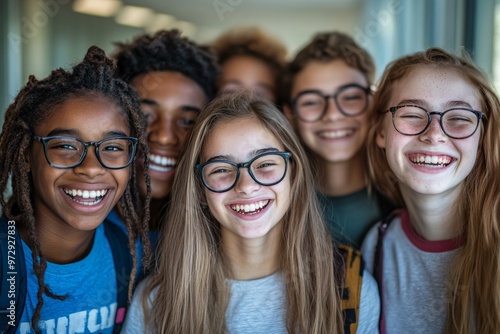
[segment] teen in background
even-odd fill
[[[256,27],[238,27],[227,31],[220,35],[210,46],[217,58],[222,70],[218,85],[218,94],[243,90],[251,91],[267,99],[280,106],[282,102],[281,90],[282,79],[286,63],[287,49],[280,41],[271,35]]]
[[[145,34],[137,37],[129,43],[117,43],[117,49],[114,56],[117,62],[116,75],[134,87],[139,95],[141,108],[147,119],[147,128],[146,132],[149,149],[149,172],[151,179],[152,198],[151,205],[151,226],[153,241],[169,202],[169,196],[179,157],[183,150],[184,143],[199,113],[215,94],[219,68],[212,54],[185,37],[177,30],[161,30],[152,35]],[[147,157],[139,156],[137,160],[138,178],[139,185],[144,184],[142,177],[143,163]],[[141,186],[142,198],[146,196],[145,188]],[[119,217],[113,214],[112,218],[119,221]]]
[[[375,78],[375,67],[371,55],[357,44],[350,36],[339,32],[328,32],[315,35],[311,42],[302,49],[289,64],[286,82],[287,100],[284,110],[314,162],[317,192],[330,230],[340,243],[352,245],[359,248],[363,238],[371,227],[392,209],[387,200],[369,188],[366,154],[367,134],[369,127],[368,121],[372,103],[372,88]]]

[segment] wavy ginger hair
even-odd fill
[[[338,273],[334,268],[334,250],[333,243],[322,221],[321,213],[316,202],[314,184],[305,152],[285,117],[270,103],[244,93],[220,95],[201,113],[193,129],[185,151],[179,162],[172,190],[172,201],[167,221],[162,232],[158,270],[147,283],[142,298],[146,324],[153,332],[166,333],[227,333],[225,314],[229,299],[229,286],[226,279],[231,277],[221,241],[220,225],[211,214],[206,204],[205,190],[200,178],[194,167],[200,160],[202,149],[216,124],[241,119],[256,119],[277,138],[292,155],[290,160],[291,204],[283,219],[281,270],[285,279],[287,307],[287,328],[290,333],[339,333],[343,331],[336,277]],[[155,298],[149,298],[152,291]]]
[[[461,57],[453,55],[439,48],[431,48],[427,50],[400,58],[388,65],[381,79],[379,87],[374,97],[374,111],[372,115],[372,124],[368,137],[368,148],[369,172],[374,184],[384,195],[400,204],[404,205],[395,176],[390,169],[384,152],[375,143],[377,132],[382,128],[386,113],[382,112],[388,109],[393,87],[413,70],[424,67],[449,69],[460,74],[463,79],[476,88],[481,104],[481,111],[485,113],[487,121],[482,122],[479,151],[475,165],[470,173],[464,180],[464,185],[460,196],[455,204],[457,227],[462,232],[464,243],[450,268],[448,289],[449,302],[446,333],[467,333],[473,329],[478,333],[496,333],[500,327],[500,195],[500,178],[498,174],[500,167],[500,100],[487,77],[467,56]]]

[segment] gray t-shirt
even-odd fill
[[[273,334],[286,333],[286,299],[284,282],[281,274],[277,273],[263,278],[252,280],[230,280],[231,286],[231,296],[226,315],[228,332],[232,334],[259,333]],[[380,303],[377,285],[373,277],[365,270],[362,283],[358,330],[359,334],[371,334],[378,333],[378,323],[380,311]],[[135,293],[123,327],[122,332],[127,334],[146,333],[143,322],[144,318],[140,296],[145,282],[142,282]]]
[[[458,240],[428,241],[419,236],[412,227],[406,210],[400,210],[398,216],[391,221],[383,239],[382,258],[382,284],[380,290],[382,302],[382,324],[380,329],[381,333],[412,333],[443,334],[447,315],[447,274],[450,263],[455,255],[460,244]],[[362,253],[366,263],[366,269],[373,273],[375,251],[378,235],[378,224],[372,228],[363,242]]]

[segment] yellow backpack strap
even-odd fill
[[[359,312],[362,278],[364,268],[364,264],[360,252],[353,248],[346,245],[339,245],[338,250],[340,257],[339,266],[338,270],[343,274],[341,280],[342,283],[340,293],[342,301],[342,311],[344,319],[344,334],[352,334],[356,333],[359,321]]]

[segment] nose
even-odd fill
[[[106,173],[106,169],[100,162],[97,157],[94,146],[89,146],[85,157],[81,164],[75,167],[74,168],[75,173],[85,175],[90,178],[94,178],[98,176],[102,175]]]
[[[148,141],[159,144],[164,146],[173,145],[177,145],[179,142],[179,138],[176,132],[175,120],[170,117],[160,117],[152,123],[147,129],[148,133]]]
[[[238,179],[234,188],[236,192],[244,194],[250,194],[255,191],[256,191],[260,188],[260,184],[257,183],[251,176],[247,168],[240,168],[240,174]]]
[[[324,120],[331,120],[333,121],[341,118],[345,116],[341,113],[341,112],[337,106],[337,104],[333,96],[331,95],[326,99],[325,100],[326,106],[326,110],[322,118]]]
[[[432,115],[431,117],[431,121],[427,129],[420,136],[421,140],[432,143],[443,142],[445,142],[448,138],[448,137],[444,132],[441,126],[440,121],[440,115]]]

